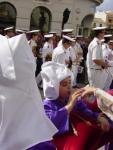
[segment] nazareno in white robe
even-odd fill
[[[0,34],[0,149],[3,150],[24,150],[40,142],[46,141],[52,139],[52,136],[58,131],[55,127],[49,120],[46,116],[44,110],[40,94],[37,88],[36,82],[35,79],[35,62],[29,45],[28,44],[26,37],[24,34],[8,39]]]

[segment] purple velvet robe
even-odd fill
[[[45,99],[43,102],[45,110],[45,111],[47,115],[57,128],[59,130],[57,134],[58,135],[65,133],[69,131],[69,115],[65,107],[65,106],[67,103],[67,101],[66,101],[63,103],[57,99],[58,100],[51,100]],[[98,114],[99,113],[93,112],[92,112],[82,100],[78,100],[73,110],[76,114],[76,111],[80,111],[81,112],[86,116],[90,118],[94,118],[92,119],[97,120]],[[56,150],[54,144],[53,146],[52,142],[48,141],[49,142],[45,142],[38,144],[35,146],[29,149],[30,150]]]
[[[69,131],[69,116],[67,111],[65,107],[65,105],[68,103],[66,102],[63,103],[58,100],[51,100],[51,101],[47,99],[45,99],[43,103],[44,103],[44,105],[45,111],[47,115],[57,128],[59,130],[57,134],[61,134]],[[78,111],[84,114],[84,116],[86,116],[90,118],[94,118],[92,119],[97,120],[98,114],[99,113],[93,112],[92,112],[82,100],[78,100],[76,103],[76,104],[73,110],[76,113]]]

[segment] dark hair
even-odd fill
[[[105,41],[103,42],[108,43],[110,41],[110,37],[104,37]]]
[[[96,37],[105,30],[95,30],[95,35]]]
[[[31,39],[33,36],[37,36],[39,34],[37,33],[31,33]]]
[[[45,62],[53,60],[52,59],[52,53],[48,53],[45,58]]]
[[[45,38],[45,42],[48,42],[50,39],[51,38]]]
[[[64,38],[63,37],[62,44],[68,43],[66,44],[71,44],[71,41],[68,40]]]

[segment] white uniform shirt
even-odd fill
[[[62,39],[58,42],[57,46],[62,46]]]
[[[87,62],[87,68],[101,69],[101,66],[100,66],[95,63],[94,62],[93,60],[99,59],[103,59],[102,48],[101,41],[100,41],[96,38],[95,37],[89,45],[88,50],[87,59],[86,64]]]
[[[109,47],[107,43],[105,43],[102,45],[102,49],[103,55],[104,60],[109,60],[109,57],[111,53],[111,49],[110,51]]]
[[[111,66],[113,66],[113,59],[111,59],[112,57],[112,51],[109,47],[108,44],[104,43],[102,46],[103,57],[106,62],[107,60],[107,63]]]
[[[69,57],[70,55],[69,50],[67,50],[62,46],[58,46],[60,47],[55,48],[53,52],[52,59],[52,61],[63,64],[67,65],[66,64],[66,60],[69,61]]]

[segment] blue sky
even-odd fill
[[[104,1],[98,8],[97,6],[97,10],[104,11],[112,10],[113,12],[113,0],[104,0]]]

